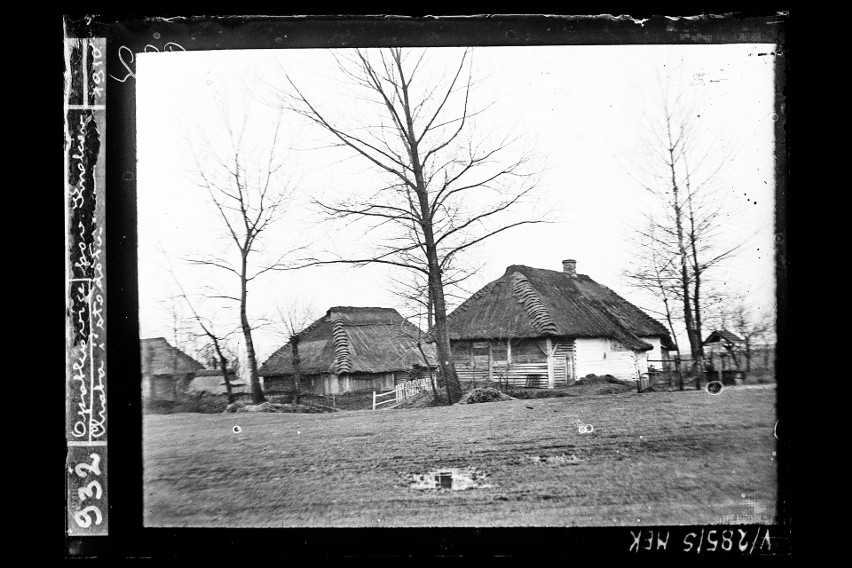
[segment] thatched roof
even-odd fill
[[[299,350],[301,373],[306,375],[328,373],[378,373],[409,370],[415,365],[425,365],[417,341],[421,334],[417,327],[406,320],[394,309],[374,307],[334,307],[300,333]],[[265,377],[293,374],[291,346],[289,342],[269,357],[259,369],[259,374]],[[431,366],[435,366],[434,346],[424,342],[422,346]]]
[[[714,330],[703,343],[704,344],[718,343],[729,344],[745,343],[745,339],[744,339],[735,333],[727,330]]]
[[[148,375],[177,375],[191,373],[204,369],[203,365],[185,353],[170,344],[162,337],[140,339],[142,373]]]
[[[482,288],[447,316],[450,339],[474,339],[479,340],[554,336],[573,338],[593,338],[606,337],[616,339],[629,348],[636,350],[649,350],[652,346],[638,338],[643,337],[660,337],[665,348],[674,348],[666,328],[641,310],[606,287],[579,273],[574,278],[564,272],[547,270],[512,264],[507,269],[503,276]]]

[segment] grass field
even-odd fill
[[[343,412],[327,414],[180,414],[144,416],[145,526],[243,527],[460,526],[619,526],[773,522],[776,499],[776,463],[774,459],[775,392],[773,388],[728,388],[718,395],[695,391],[522,400],[433,408]],[[484,474],[485,486],[464,490],[411,488],[411,476],[445,468],[475,468]],[[592,433],[579,434],[576,420],[593,425]]]

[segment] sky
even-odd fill
[[[476,118],[476,134],[486,142],[513,135],[516,148],[532,155],[537,182],[532,198],[517,207],[517,218],[545,215],[549,223],[519,226],[483,242],[467,257],[472,266],[482,266],[466,285],[472,292],[501,276],[511,263],[561,271],[561,260],[575,258],[578,270],[643,308],[655,308],[648,297],[627,286],[623,273],[636,250],[629,245],[643,214],[657,207],[634,178],[643,159],[638,134],[662,84],[696,97],[700,140],[724,149],[728,161],[718,177],[717,196],[726,213],[720,220],[719,242],[742,245],[712,276],[710,285],[732,297],[743,298],[755,312],[774,314],[774,98],[773,71],[772,46],[749,44],[724,45],[562,46],[485,47],[472,50],[472,68],[477,82],[471,96],[473,106],[486,109]],[[292,112],[282,112],[270,104],[272,89],[285,87],[285,74],[322,109],[345,124],[364,121],[370,110],[340,78],[331,49],[143,53],[137,55],[137,132],[140,337],[163,336],[176,344],[175,329],[185,327],[191,316],[185,303],[173,299],[180,286],[204,314],[215,314],[217,324],[229,329],[235,326],[237,312],[209,295],[234,295],[238,281],[229,273],[188,263],[185,259],[210,254],[228,254],[224,228],[198,176],[194,155],[204,163],[212,153],[227,151],[221,116],[248,116],[248,156],[265,156],[274,124],[280,120],[277,160],[283,165],[276,180],[292,193],[280,221],[265,234],[262,245],[269,255],[298,246],[312,253],[357,253],[370,250],[376,236],[355,225],[323,223],[310,204],[310,198],[327,199],[374,189],[382,180],[364,161],[328,147],[325,134]],[[333,305],[400,307],[401,300],[391,292],[391,278],[403,275],[389,266],[325,265],[284,272],[270,271],[250,284],[249,318],[265,322],[297,305],[318,317]],[[255,340],[260,363],[286,341],[275,321],[258,329]],[[459,48],[429,48],[423,74],[442,74],[462,55]]]

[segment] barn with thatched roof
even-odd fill
[[[413,373],[435,367],[434,345],[425,342],[419,329],[405,319],[395,309],[376,307],[333,307],[299,334],[300,390],[322,395],[369,390],[388,390],[396,384],[412,378]],[[269,357],[259,369],[266,392],[291,391],[295,389],[292,345],[288,342]]]
[[[140,343],[143,390],[143,399],[147,401],[163,401],[174,402],[186,391],[196,372],[204,368],[202,364],[171,344],[163,337],[141,339]]]
[[[517,265],[509,266],[501,277],[485,286],[448,315],[448,326],[455,365],[460,378],[464,380],[505,380],[517,386],[555,387],[589,375],[611,375],[620,379],[635,379],[648,370],[648,361],[663,360],[674,346],[665,327],[638,308],[586,275],[577,274],[575,260],[565,260],[562,272]]]

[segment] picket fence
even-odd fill
[[[407,381],[396,386],[393,390],[383,393],[378,393],[373,390],[373,410],[382,405],[392,403],[397,403],[401,402],[407,398],[425,390],[432,390],[431,382],[425,378],[421,378]],[[387,400],[378,401],[383,398],[387,398]]]

